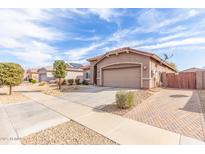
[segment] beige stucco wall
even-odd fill
[[[94,65],[96,61],[92,62],[90,62],[90,84],[94,84],[94,77],[93,79],[94,75],[93,72],[94,74]]]
[[[83,79],[83,71],[79,72],[81,71],[67,71],[67,74],[65,78],[68,79],[80,79],[81,83]]]
[[[91,74],[90,73],[91,72],[90,69],[87,69],[83,71],[83,80],[86,80],[90,82]],[[87,79],[86,77],[86,73],[90,74],[89,76],[90,78]]]
[[[160,77],[163,72],[170,73],[174,73],[174,71],[167,67],[161,64],[155,60],[151,59],[150,63],[151,67],[150,73],[151,75],[150,84],[150,88],[159,87],[161,83],[160,78]]]
[[[36,73],[30,73],[32,74],[28,77],[34,79],[38,82],[39,80],[39,75]]]
[[[83,80],[83,71],[66,71],[67,74],[66,75],[65,79],[80,79],[81,83]],[[45,72],[46,76],[46,79],[45,79],[47,82],[54,79],[54,77],[52,73],[52,71],[40,70],[39,72],[40,74],[44,74]]]
[[[47,72],[47,76],[48,78],[52,78],[53,76],[52,72]]]

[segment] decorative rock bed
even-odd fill
[[[105,137],[99,134],[94,131],[87,128],[73,121],[69,121],[69,122],[64,123],[54,127],[29,135],[23,138],[22,137],[21,143],[24,144],[35,144],[33,145],[40,144],[42,145],[55,144],[59,145],[64,144],[62,145],[67,144],[71,145],[76,144],[91,144],[93,145],[116,144],[116,143]]]

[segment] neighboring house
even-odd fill
[[[86,80],[89,84],[90,82],[90,65],[86,65],[80,68],[83,69],[83,80]]]
[[[83,70],[81,69],[82,65],[81,64],[73,63],[69,63],[67,64],[67,68],[66,70],[67,74],[65,78],[66,79],[80,79],[81,83],[83,79]],[[47,67],[43,67],[39,69],[38,68],[39,78],[39,82],[44,81],[48,82],[55,79],[52,72],[53,72],[53,66],[49,66]]]
[[[205,71],[205,69],[199,68],[192,67],[194,68],[190,68],[182,71],[180,72],[200,72]]]
[[[39,80],[39,76],[38,71],[37,69],[28,69],[24,75],[24,80],[27,81],[30,79],[35,79],[37,82]]]
[[[87,59],[90,63],[90,83],[95,85],[112,87],[135,88],[146,88],[144,89],[160,86],[161,82],[161,73],[165,72],[169,73],[176,72],[175,68],[165,62],[156,55],[152,53],[140,51],[126,47],[127,48],[122,48],[111,51],[99,56]]]

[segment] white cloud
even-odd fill
[[[163,11],[155,9],[144,10],[138,14],[132,12],[132,16],[123,13],[123,10],[113,9],[47,9],[0,9],[0,46],[1,52],[7,52],[23,62],[32,64],[33,66],[46,65],[56,59],[62,59],[77,62],[84,63],[86,58],[94,53],[94,54],[107,51],[116,48],[128,46],[130,47],[158,51],[167,48],[171,48],[174,52],[175,47],[189,47],[195,45],[205,45],[205,40],[203,36],[205,32],[204,30],[205,21],[203,18],[194,22],[187,22],[187,21],[199,16],[205,12],[203,10],[193,9],[183,9],[167,11]],[[107,22],[106,29],[111,23],[110,34],[102,34],[101,29],[97,26],[91,26],[87,29],[87,25],[81,27],[81,24],[91,24],[93,16],[98,16],[102,20]],[[53,44],[62,40],[69,43],[64,46],[70,45],[70,41],[78,41],[83,44],[88,43],[87,46],[83,45],[83,47],[72,44],[73,48],[68,50],[63,46],[60,51]],[[122,24],[122,28],[116,29],[111,22],[124,21],[119,18],[123,16],[129,16],[128,19],[134,19],[132,21]],[[56,25],[63,28],[56,29]],[[95,18],[96,22],[100,19]],[[138,20],[135,19],[137,15]],[[57,21],[61,23],[54,23]],[[89,33],[89,36],[85,35]]]
[[[187,38],[189,39],[179,40],[170,41],[163,43],[161,43],[153,45],[142,46],[139,48],[152,50],[155,49],[170,48],[178,46],[193,45],[198,45],[196,44],[201,45],[199,44],[205,45],[205,38]]]
[[[102,19],[108,22],[111,22],[115,16],[116,17],[117,17],[121,15],[119,12],[115,11],[115,9],[103,8],[105,9],[89,9],[89,13],[90,12],[97,15]]]
[[[83,36],[75,36],[71,37],[72,40],[85,41],[96,41],[100,40],[100,37],[98,36],[93,36],[89,37]]]
[[[48,14],[44,15],[44,12],[39,10],[34,10],[10,9],[0,9],[0,36],[10,38],[21,39],[25,37],[30,37],[45,40],[50,40],[63,39],[63,34],[55,29],[50,27],[45,27],[39,24],[39,22],[44,21],[44,22],[49,19],[52,18]]]
[[[205,30],[201,30],[199,29],[198,31],[196,30],[183,31],[179,33],[177,33],[163,37],[160,38],[156,40],[159,42],[162,42],[171,40],[175,39],[176,40],[181,39],[188,38],[196,36],[200,37],[198,36],[204,36],[205,32]]]
[[[187,30],[187,27],[182,25],[180,25],[167,29],[162,29],[158,32],[161,34],[171,34],[179,32],[186,30]]]
[[[47,65],[53,61],[57,51],[56,49],[44,43],[36,41],[32,41],[27,44],[23,44],[23,42],[19,47],[14,49],[13,51],[9,51],[8,54],[13,55],[18,59],[24,62],[25,63],[29,63],[29,65],[38,66],[42,66]]]
[[[48,26],[43,26],[42,23],[49,22],[53,18],[52,14],[48,13],[47,10],[37,9],[0,9],[0,47],[4,49],[4,53],[6,52],[11,55],[14,55],[15,57],[23,62],[29,63],[35,66],[46,64],[52,59],[56,52],[56,50],[46,42],[60,40],[66,36],[58,30]]]
[[[68,58],[67,60],[69,61],[81,63],[85,63],[86,62],[85,57],[85,55],[91,53],[89,52],[94,52],[95,50],[96,49],[103,46],[104,44],[105,46],[105,42],[101,42],[101,43],[92,44],[86,47],[81,48],[77,48],[70,50],[66,52],[65,53],[66,57]]]
[[[176,11],[172,11],[175,13],[168,15],[170,14],[164,14],[164,12],[161,12],[155,9],[152,9],[144,11],[139,15],[138,20],[138,22],[140,26],[141,27],[138,27],[132,32],[137,33],[146,33],[163,31],[165,29],[162,29],[168,27],[170,28],[169,29],[173,28],[174,23],[175,24],[180,22],[185,21],[196,16],[204,13],[204,10],[187,9],[183,9]],[[173,26],[171,27],[168,26]],[[181,26],[180,28],[182,28]]]
[[[60,13],[61,16],[74,19],[76,16],[76,15],[87,18],[88,17],[91,15],[95,15],[99,17],[102,20],[109,22],[116,22],[116,20],[113,20],[116,18],[122,15],[122,13],[118,11],[116,10],[118,9],[104,8],[100,8],[94,9],[96,8],[84,9],[79,9],[73,8],[75,9],[61,9],[62,13]]]

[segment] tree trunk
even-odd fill
[[[59,78],[59,90],[61,90],[61,78]]]
[[[12,91],[12,85],[9,85],[9,95],[11,95]]]

